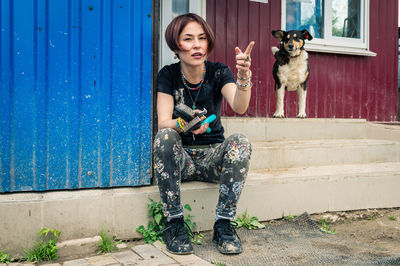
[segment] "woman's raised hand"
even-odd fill
[[[235,48],[236,56],[236,67],[238,71],[239,76],[242,78],[247,79],[250,75],[250,71],[249,71],[251,64],[251,52],[254,46],[255,42],[253,41],[251,42],[250,42],[245,51],[246,52],[242,52],[240,48],[238,47]]]

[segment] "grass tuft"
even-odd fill
[[[236,228],[245,227],[250,230],[253,229],[260,229],[265,228],[265,225],[260,223],[258,220],[258,218],[253,216],[252,217],[249,215],[248,214],[247,209],[242,215],[238,217],[235,221],[237,223]]]
[[[58,259],[58,254],[57,256],[58,247],[55,245],[60,236],[61,232],[57,230],[48,228],[43,228],[38,234],[40,240],[35,243],[33,248],[27,251],[24,251],[25,255],[23,259],[29,262],[35,262],[50,261]]]
[[[117,250],[117,245],[121,243],[121,239],[120,241],[115,241],[115,239],[111,237],[107,236],[106,232],[103,229],[100,233],[101,240],[98,244],[98,249],[99,247],[98,254],[100,254],[109,253],[114,251]]]

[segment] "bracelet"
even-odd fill
[[[240,77],[240,76],[241,75],[237,74],[237,78],[242,81],[246,80],[250,80],[252,76],[252,73],[250,69],[249,70],[250,74],[249,75],[247,78]]]
[[[242,91],[248,91],[250,86],[251,87],[252,87],[252,83],[250,79],[249,81],[248,81],[244,84],[242,84],[238,81],[236,82],[237,86],[238,89]]]
[[[178,117],[177,124],[177,126],[182,132],[185,125],[185,123],[181,117]]]

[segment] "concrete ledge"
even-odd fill
[[[369,163],[386,162],[400,162],[400,142],[385,140],[361,139],[346,140],[338,139],[323,140],[291,141],[257,142],[252,143],[253,151],[251,162],[251,169],[270,168],[280,168],[305,167],[327,165],[356,164],[361,163],[367,164]]]
[[[366,131],[367,138],[376,139],[390,140],[395,141],[399,141],[400,143],[400,124],[395,125],[385,124],[373,123],[371,122],[367,124]]]
[[[54,228],[61,231],[60,241],[85,238],[98,235],[102,229],[122,237],[128,238],[139,237],[135,230],[138,225],[147,223],[147,205],[149,197],[159,201],[158,187],[142,187],[137,188],[96,189],[88,190],[33,193],[17,193],[0,195],[0,249],[4,249],[8,252],[15,255],[22,255],[22,249],[29,249],[37,239],[39,230],[45,227]]]
[[[101,236],[93,236],[95,237],[77,239],[69,240],[63,242],[57,243],[58,250],[58,254],[59,258],[78,257],[83,256],[81,255],[91,254],[95,253],[98,249],[98,245],[101,240]]]
[[[252,142],[257,141],[301,140],[335,139],[355,139],[366,138],[366,119],[316,119],[310,118],[306,119],[288,118],[281,119],[277,118],[251,118],[247,117],[243,118],[237,117],[225,117],[221,119],[225,129],[225,135],[228,136],[234,133],[241,133],[246,135]]]
[[[287,169],[280,171],[259,170],[251,173],[244,189],[239,206],[238,213],[242,213],[246,209],[261,220],[267,220],[279,218],[288,215],[297,215],[306,211],[311,214],[329,211],[341,211],[374,208],[400,207],[400,194],[398,190],[400,183],[400,162],[396,163],[387,163],[344,165],[298,168]]]
[[[250,173],[238,207],[238,215],[247,210],[261,220],[275,219],[290,214],[299,214],[305,211],[310,213],[370,208],[400,207],[400,195],[397,190],[400,185],[400,163],[385,163],[381,164],[323,167],[297,168],[279,172],[265,170]],[[156,186],[137,188],[119,188],[115,189],[74,191],[67,193],[63,192],[29,193],[29,198],[36,199],[29,203],[23,198],[24,194],[0,195],[0,248],[13,255],[21,254],[21,247],[31,248],[37,234],[42,227],[56,228],[61,231],[61,241],[91,237],[95,236],[103,229],[122,239],[141,237],[135,230],[140,224],[147,224],[147,211],[148,197],[159,200],[159,192]],[[195,216],[194,220],[198,223],[200,230],[211,230],[214,221],[219,185],[197,182],[182,183],[182,198],[183,204],[189,203],[193,210],[191,214]]]

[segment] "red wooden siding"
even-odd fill
[[[398,43],[397,30],[397,20],[398,0],[370,0],[370,50],[377,53],[377,57],[357,56],[309,52],[311,73],[308,85],[307,105],[306,110],[309,118],[364,118],[371,121],[398,121],[397,113],[398,81],[397,82],[398,62],[397,47]],[[270,47],[278,45],[278,41],[272,37],[271,30],[280,29],[281,25],[281,0],[271,0],[266,4],[242,0],[207,0],[207,20],[212,27],[216,37],[216,44],[214,52],[210,56],[210,60],[226,63],[236,75],[234,47],[239,46],[243,51],[249,42],[254,40],[256,44],[252,53],[253,88],[251,102],[246,115],[253,117],[271,117],[275,110],[275,103],[274,84],[272,76],[272,67],[274,60]],[[285,99],[285,112],[287,117],[296,117],[297,107],[297,92],[286,92]],[[225,102],[223,108],[223,114],[227,116],[236,116]]]

